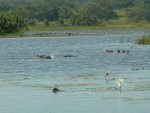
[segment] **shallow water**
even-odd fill
[[[142,34],[143,31],[136,31],[132,32],[126,31],[114,31],[89,31],[80,36],[45,38],[44,37],[40,38],[0,38],[0,43],[0,109],[2,113],[74,113],[97,113],[101,112],[106,113],[127,113],[125,112],[134,113],[146,113],[150,112],[149,108],[150,102],[150,79],[149,75],[150,71],[150,62],[149,58],[150,54],[150,46],[144,45],[136,45],[135,43]],[[122,88],[120,92],[116,81],[117,78],[123,78],[127,85],[122,85]],[[40,59],[35,56],[38,54],[54,55],[54,59]],[[62,90],[55,94],[51,91],[55,86]],[[117,53],[117,49],[124,50],[129,50],[129,53]],[[115,51],[112,53],[105,53],[106,48]],[[62,57],[65,55],[74,55],[78,57]],[[106,73],[110,73],[106,81],[105,78]],[[101,32],[101,35],[97,34]]]

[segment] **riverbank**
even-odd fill
[[[63,25],[59,25],[56,23],[49,23],[49,25],[46,25],[42,22],[37,22],[36,25],[32,26],[28,26],[29,31],[49,31],[64,30],[100,30],[115,29],[128,29],[143,28],[150,28],[150,23],[146,22],[142,22],[138,23],[128,22],[121,20],[115,21],[117,20],[110,20],[112,21],[107,21],[100,23],[95,26],[79,26]]]
[[[150,45],[150,35],[146,36],[145,35],[138,40],[138,44],[143,45]]]
[[[17,32],[9,34],[5,34],[4,36],[0,36],[0,38],[6,38],[29,37],[52,37],[69,36],[75,35],[79,35],[83,34],[81,33],[76,34],[71,31],[78,31],[83,32],[81,31],[98,30],[127,30],[131,30],[131,31],[135,29],[150,29],[150,23],[136,23],[124,22],[120,20],[121,21],[117,21],[113,20],[115,21],[111,21],[100,23],[99,25],[93,26],[70,26],[60,25],[62,26],[55,24],[57,23],[51,23],[48,25],[46,25],[42,22],[37,22],[36,25],[32,26],[28,26],[28,28],[27,29],[20,32]],[[66,31],[65,33],[61,34],[54,31]]]

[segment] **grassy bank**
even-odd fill
[[[137,23],[126,22],[123,20],[115,21],[117,20],[113,20],[111,21],[104,22],[102,23],[97,24],[99,25],[93,26],[76,26],[66,25],[68,26],[64,25],[58,25],[54,23],[50,23],[49,25],[44,25],[44,23],[42,22],[37,22],[35,26],[31,26],[27,27],[29,28],[29,31],[45,31],[43,30],[47,31],[62,30],[94,30],[109,29],[122,29],[137,28],[150,28],[150,23],[145,22]]]
[[[15,38],[24,36],[24,34],[25,30],[21,31],[20,31],[7,34],[3,35],[0,35],[0,38],[8,38],[6,37],[11,38]]]
[[[144,36],[138,40],[138,44],[145,45],[150,45],[150,35],[148,36]]]
[[[129,22],[124,18],[121,18],[117,20],[113,20],[100,23],[95,26],[79,26],[63,25],[57,25],[59,24],[52,22],[53,23],[49,23],[49,25],[45,25],[44,22],[36,22],[36,25],[32,26],[28,26],[28,31],[53,31],[70,30],[98,30],[115,29],[135,29],[139,28],[144,29],[150,29],[150,23],[146,22],[135,23]],[[25,31],[27,31],[27,29],[21,32],[16,32],[9,34],[3,35],[5,36],[0,36],[1,37],[27,37],[24,34]],[[45,35],[48,36],[55,36],[53,35]],[[41,35],[36,36],[38,37]],[[42,34],[41,36],[43,36]],[[57,37],[57,34],[56,35]]]

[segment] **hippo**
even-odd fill
[[[116,51],[119,53],[122,51],[118,50]]]
[[[109,50],[107,49],[106,48],[105,53],[113,53],[113,50]]]
[[[38,58],[44,58],[44,55],[37,55]]]
[[[64,57],[76,57],[78,56],[70,55],[64,55]]]
[[[45,56],[45,59],[52,59],[52,57],[50,56]]]
[[[118,53],[129,53],[129,50],[117,50]]]
[[[52,89],[52,92],[55,93],[59,92],[60,90],[59,89],[55,87],[55,88]]]
[[[52,57],[51,56],[41,55],[37,55],[38,58],[45,59],[52,59]]]

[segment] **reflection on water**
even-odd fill
[[[126,33],[129,31],[114,31],[110,30],[108,31],[94,31],[92,35],[87,35],[85,31],[81,36],[46,38],[1,38],[0,41],[0,96],[0,106],[1,112],[6,113],[58,113],[62,112],[75,113],[77,112],[82,113],[89,113],[93,112],[96,113],[100,112],[109,113],[116,113],[120,112],[124,113],[128,112],[145,113],[149,112],[150,96],[149,97],[150,89],[150,79],[149,75],[150,71],[150,63],[149,59],[150,53],[150,46],[134,44],[143,31],[138,32],[135,30],[134,32]],[[38,54],[53,55],[54,59],[40,59],[36,57]],[[123,78],[126,85],[122,84],[120,91],[116,80],[119,78]],[[55,94],[51,91],[55,87],[59,88],[62,91]],[[129,53],[118,53],[117,50],[129,50]],[[72,55],[78,57],[63,57],[66,55]],[[106,53],[105,50],[112,50],[113,52]],[[106,73],[110,73],[105,80]],[[79,34],[79,32],[75,31]]]

